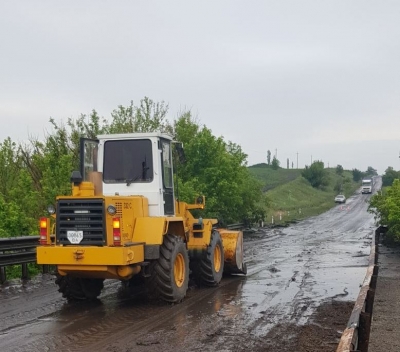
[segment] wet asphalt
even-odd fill
[[[211,351],[235,351],[256,348],[272,328],[284,324],[305,324],[319,305],[330,300],[355,301],[365,276],[373,233],[376,228],[372,214],[367,212],[369,195],[363,195],[357,192],[343,205],[337,205],[326,213],[285,228],[263,228],[245,235],[244,247],[248,271],[247,277],[239,276],[225,277],[218,288],[191,288],[185,300],[181,304],[173,305],[148,301],[141,290],[126,293],[118,282],[107,281],[99,301],[90,304],[86,302],[68,303],[58,292],[51,275],[43,275],[27,282],[13,282],[0,288],[0,350],[5,351]],[[379,181],[374,186],[379,189]]]

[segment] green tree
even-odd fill
[[[32,195],[32,184],[29,179],[21,153],[21,148],[8,138],[2,143],[0,143],[0,200],[1,204],[0,229],[0,237],[32,234],[37,232],[37,221],[33,218],[37,213],[37,194]]]
[[[337,165],[335,172],[336,170],[336,174],[341,175],[343,175],[344,170],[342,166],[343,165]]]
[[[379,192],[371,197],[368,210],[375,215],[376,221],[383,225],[388,226],[388,235],[392,237],[396,242],[400,241],[400,180],[396,178],[393,182],[392,186],[387,187],[384,192]]]
[[[312,187],[317,188],[321,188],[327,186],[329,182],[327,172],[324,167],[324,163],[321,161],[314,161],[311,166],[306,166],[304,170],[302,171],[302,175],[305,179],[309,181]]]
[[[70,131],[71,124],[58,126],[53,119],[49,119],[54,130],[46,135],[44,141],[40,141],[31,139],[30,145],[24,146],[22,153],[25,164],[32,180],[32,183],[35,191],[40,194],[42,211],[46,208],[48,204],[54,203],[56,195],[69,195],[71,190],[70,181],[71,171],[79,169],[79,139],[75,139],[73,135],[74,131]]]
[[[355,168],[355,169],[352,170],[352,173],[353,179],[355,182],[359,182],[363,177],[363,172]]]
[[[279,160],[274,156],[272,161],[271,164],[272,169],[277,170],[279,168],[280,164]]]
[[[373,176],[377,175],[377,170],[370,166],[368,166],[367,171],[365,173],[366,176]]]
[[[395,179],[400,179],[400,172],[393,169],[393,167],[388,167],[385,171],[384,175],[382,177],[382,186],[391,186],[393,183]]]
[[[6,201],[11,200],[9,195],[10,191],[15,188],[18,181],[18,178],[21,168],[23,168],[23,164],[19,152],[19,148],[9,137],[0,144],[0,195],[1,193]]]
[[[120,106],[111,113],[112,121],[110,125],[106,127],[107,133],[122,133],[145,132],[153,132],[158,131],[172,134],[172,124],[167,120],[166,116],[168,112],[168,106],[163,102],[157,103],[147,97],[146,97],[140,101],[140,105],[137,107],[133,105],[133,100],[128,107]]]
[[[24,212],[22,207],[18,205],[15,201],[7,202],[4,199],[2,195],[0,195],[0,237],[12,237],[30,234],[29,220]]]
[[[185,201],[192,202],[195,196],[199,194],[205,194],[207,205],[203,215],[221,219],[225,222],[240,221],[259,211],[259,205],[263,202],[261,188],[261,183],[253,178],[247,168],[247,156],[237,144],[230,142],[225,142],[222,137],[217,137],[205,126],[201,126],[192,119],[190,112],[186,112],[175,121],[174,128],[176,139],[183,143],[185,149],[186,163],[179,166],[178,177],[179,198]]]
[[[271,165],[271,152],[269,149],[267,152],[267,164],[268,166]]]
[[[343,184],[342,180],[339,180],[339,178],[336,182],[335,187],[334,185],[334,190],[338,193],[342,193],[343,185]]]

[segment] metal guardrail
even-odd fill
[[[39,236],[20,236],[22,237],[0,238],[0,283],[2,284],[7,281],[6,272],[6,266],[15,265],[22,265],[22,273],[21,278],[26,280],[29,276],[27,264],[36,262],[36,249],[39,240]],[[43,272],[48,272],[48,266],[43,266]]]
[[[227,229],[234,230],[240,230],[244,228],[244,223],[238,223],[234,224],[231,224],[226,226]]]
[[[22,236],[24,237],[2,238],[0,240],[0,266],[3,266],[20,264],[31,262],[36,260],[36,247],[39,240],[39,236]]]
[[[369,258],[369,263],[366,275],[351,315],[346,328],[342,335],[336,352],[367,352],[369,340],[373,305],[376,286],[377,282],[378,268],[377,261],[378,263],[378,246],[380,235],[386,231],[386,227],[378,227],[375,232],[374,235]]]

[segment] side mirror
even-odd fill
[[[83,179],[81,174],[80,171],[73,171],[71,175],[70,181],[72,181],[70,182],[75,184],[73,185],[77,185],[81,183]]]
[[[183,147],[183,143],[179,142],[175,142],[174,145],[175,145],[175,149],[177,153],[180,163],[182,163],[182,164],[186,163],[186,159]]]
[[[195,204],[198,205],[203,205],[204,207],[205,203],[205,197],[204,195],[202,196],[198,196],[195,201]]]

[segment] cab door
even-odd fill
[[[93,172],[98,172],[98,147],[99,141],[97,140],[85,138],[80,138],[80,169],[83,181],[89,181],[89,174]]]
[[[173,181],[172,155],[171,148],[171,142],[165,139],[161,139],[162,166],[163,195],[164,207],[164,215],[175,215],[175,209]]]

